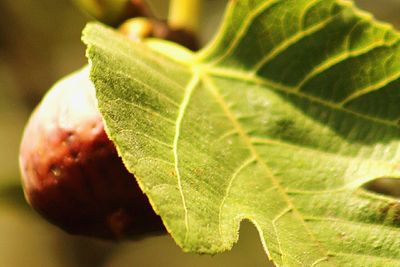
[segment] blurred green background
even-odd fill
[[[254,227],[248,221],[242,224],[240,240],[232,251],[214,256],[203,256],[182,253],[169,236],[162,236],[147,238],[136,242],[112,243],[68,235],[43,220],[26,205],[20,185],[18,165],[18,147],[24,125],[31,111],[51,85],[60,78],[85,64],[85,48],[80,41],[81,30],[91,18],[85,15],[73,4],[72,0],[0,0],[0,163],[0,266],[9,267],[102,267],[155,266],[268,266],[266,257]],[[373,13],[379,19],[391,22],[395,27],[400,28],[400,0],[359,0],[357,4]],[[201,23],[201,41],[204,45],[213,35],[222,16],[226,0],[209,0],[204,3],[204,18]],[[151,3],[159,17],[166,17],[168,0],[152,0]]]

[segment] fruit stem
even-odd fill
[[[168,18],[168,22],[171,27],[176,28],[184,29],[191,32],[195,34],[198,32],[199,26],[199,20],[202,0],[170,0],[170,4]]]

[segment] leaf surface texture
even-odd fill
[[[399,34],[388,25],[378,22],[346,1],[284,0],[244,0],[230,2],[221,28],[214,41],[201,52],[185,59],[173,60],[181,48],[175,47],[170,55],[156,51],[143,44],[137,44],[98,24],[91,24],[84,30],[84,40],[88,45],[88,54],[92,67],[91,77],[96,87],[100,110],[105,120],[107,130],[129,170],[134,174],[176,242],[186,251],[202,253],[216,253],[230,249],[237,240],[240,222],[244,219],[250,220],[257,228],[267,254],[279,266],[400,266],[400,204],[396,200],[367,192],[360,186],[379,177],[399,177],[400,62]]]

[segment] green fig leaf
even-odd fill
[[[364,184],[381,177],[400,178],[400,92],[400,36],[391,26],[378,22],[346,1],[336,0],[241,0],[230,1],[221,29],[212,43],[202,51],[190,56],[176,45],[171,51],[136,43],[99,24],[89,24],[83,33],[91,66],[91,78],[96,86],[99,108],[104,118],[107,132],[115,143],[128,169],[133,173],[177,244],[185,251],[211,254],[229,250],[237,240],[240,221],[249,219],[258,229],[265,251],[277,266],[400,266],[400,204],[396,199],[375,194],[363,189]]]

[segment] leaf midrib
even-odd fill
[[[304,219],[288,195],[285,189],[281,184],[277,178],[272,172],[269,167],[264,161],[261,157],[252,143],[250,138],[244,130],[240,124],[230,110],[228,106],[209,76],[203,72],[201,76],[201,80],[207,85],[207,89],[211,92],[225,113],[228,118],[234,126],[250,151],[252,155],[264,168],[273,185],[277,189],[288,206],[283,210],[285,213],[292,211],[301,222],[303,226],[310,238],[318,247],[320,251],[323,258],[327,257],[329,251],[315,236],[306,224]],[[277,240],[280,240],[279,236],[275,233]],[[283,251],[281,251],[281,255],[284,255]],[[281,214],[282,217],[285,214]]]

